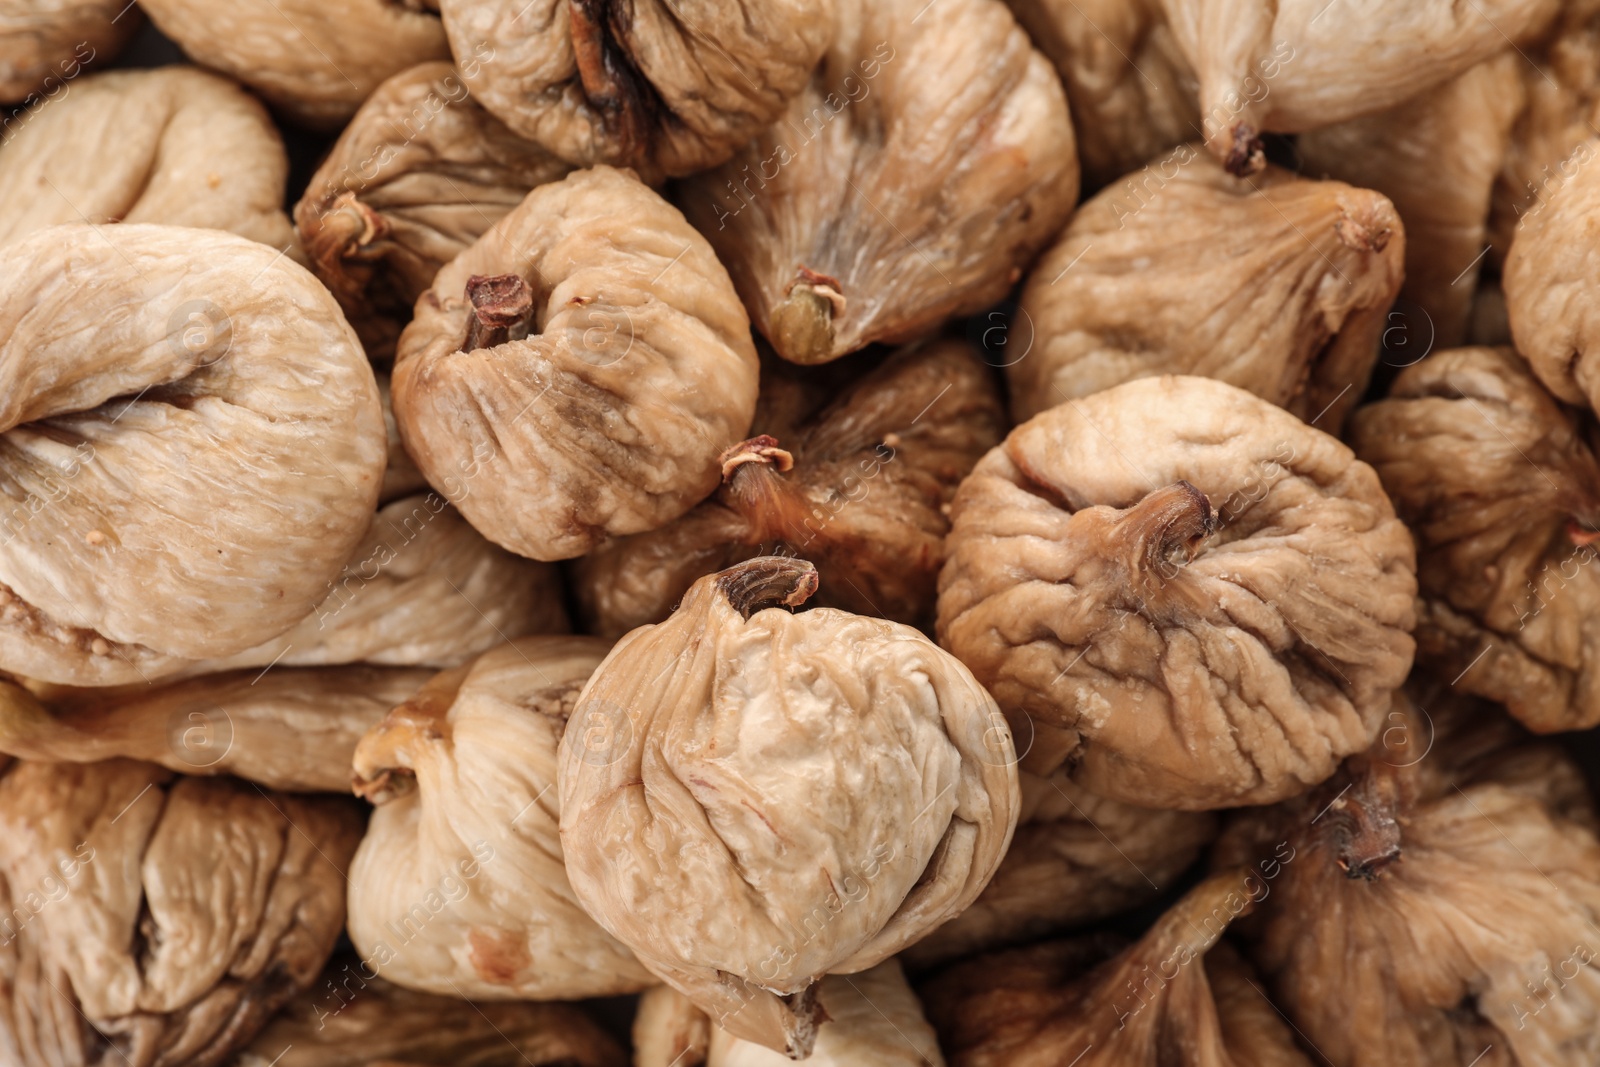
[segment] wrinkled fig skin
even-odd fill
[[[1098,797],[1072,782],[1064,769],[1047,778],[1021,771],[1022,815],[1005,860],[981,896],[965,912],[906,950],[901,957],[918,969],[970,954],[1030,942],[1143,905],[1174,884],[1217,834],[1217,819],[1209,813],[1147,810]]]
[[[841,31],[810,84],[778,121],[725,165],[681,184],[676,199],[728,266],[757,327],[784,359],[803,364],[827,362],[874,342],[901,343],[928,334],[949,318],[982,309],[1002,298],[1068,217],[1077,198],[1078,168],[1070,117],[1059,79],[999,0],[945,0],[937,16],[918,20],[922,0],[885,0],[841,7]]]
[[[220,1067],[293,995],[311,985],[328,958],[343,925],[345,867],[361,833],[359,806],[345,798],[278,795],[229,778],[185,778],[148,764],[117,760],[94,764],[20,762],[0,780],[0,880],[9,884],[13,907],[6,916],[20,928],[8,950],[16,962],[0,1013],[0,1050],[10,1041],[20,1048],[20,1067],[68,1067],[75,1064],[131,1064],[137,1067]]]
[[[638,991],[652,982],[647,971],[579,907],[563,868],[555,790],[557,747],[579,690],[605,654],[608,643],[589,637],[539,637],[500,646],[465,667],[439,675],[367,733],[354,754],[355,792],[379,804],[350,871],[350,937],[368,965],[388,980],[420,991],[485,999],[573,999]]]
[[[1394,504],[1417,538],[1422,606],[1417,631],[1419,656],[1463,690],[1506,703],[1513,716],[1538,733],[1578,729],[1600,724],[1600,568],[1596,568],[1595,528],[1600,528],[1600,467],[1577,414],[1550,396],[1511,349],[1466,348],[1438,352],[1399,375],[1388,398],[1361,409],[1351,423],[1350,441],[1360,457],[1375,468]]]
[[[1560,0],[1479,0],[1465,5],[1449,0],[1414,0],[1400,5],[1383,0],[1344,0],[1331,10],[1326,0],[1162,0],[1173,34],[1198,73],[1200,110],[1205,137],[1212,154],[1234,174],[1253,174],[1266,165],[1260,137],[1263,131],[1301,132],[1382,111],[1437,86],[1506,47],[1509,40],[1547,19]]]
[[[0,0],[0,101],[8,103],[32,102],[39,97],[52,97],[81,73],[84,65],[95,60],[108,61],[118,53],[143,22],[137,9],[129,9],[126,0]]]
[[[732,1035],[801,1058],[811,1049],[820,1019],[814,983],[825,973],[852,974],[874,966],[969,906],[992,876],[1011,838],[1019,803],[1015,750],[993,702],[962,665],[908,626],[823,608],[790,614],[817,587],[815,568],[787,557],[762,557],[697,581],[668,621],[636,630],[619,641],[582,692],[560,751],[561,837],[572,885],[588,912]]]
[[[482,60],[462,67],[472,96],[515,131],[575,165],[608,164],[633,168],[654,185],[663,176],[684,176],[721,163],[781,114],[785,105],[801,90],[834,32],[836,0],[442,0],[440,7],[454,54]]]
[[[1427,316],[1435,349],[1464,344],[1484,246],[1491,192],[1510,143],[1510,132],[1521,98],[1521,58],[1509,50],[1475,66],[1453,80],[1385,112],[1303,134],[1297,142],[1303,172],[1344,181],[1388,196],[1405,224],[1405,282],[1400,295],[1418,304]]]
[[[232,81],[199,70],[171,66],[155,70],[118,71],[81,78],[59,99],[39,111],[0,150],[0,245],[50,226],[68,223],[143,222],[229,231],[299,256],[296,239],[282,207],[288,164],[285,148],[264,107]]]
[[[605,537],[653,530],[677,518],[714,490],[720,477],[717,455],[746,436],[756,402],[758,365],[745,313],[723,266],[676,210],[627,173],[600,166],[540,187],[438,274],[401,339],[392,384],[396,417],[407,449],[431,483],[488,539],[520,555],[548,561],[582,555]],[[494,286],[512,286],[523,302],[520,323],[491,301],[509,298]]]
[[[335,668],[248,670],[209,675],[153,688],[142,683],[116,688],[76,688],[34,684],[35,692],[0,681],[0,750],[25,759],[87,763],[118,757],[141,759],[190,775],[233,775],[271,788],[293,792],[344,792],[349,788],[351,759],[362,734],[432,677],[432,671],[359,665]]]
[[[387,460],[379,500],[380,505],[387,505],[399,499],[428,489],[428,483],[405,450],[393,411],[391,385],[388,373],[380,371],[375,374],[381,401],[387,439]]]
[[[372,357],[389,356],[417,298],[430,287],[437,272],[471,244],[537,186],[564,176],[572,168],[518,137],[471,99],[453,65],[431,61],[396,75],[379,86],[344,131],[294,209],[296,229],[318,277],[333,291]]]
[[[231,655],[294,627],[320,602],[371,522],[384,467],[385,441],[378,393],[370,366],[331,296],[309,273],[264,245],[218,231],[128,224],[113,227],[65,226],[38,233],[0,251],[0,506],[0,669],[57,683],[103,685],[143,681],[142,664]]]
[[[938,604],[940,642],[971,668],[1009,717],[1030,770],[1044,775],[1065,764],[1075,782],[1109,799],[1145,807],[1197,810],[1270,802],[1302,791],[1333,773],[1342,757],[1366,748],[1412,662],[1415,583],[1414,547],[1372,470],[1339,442],[1245,392],[1209,379],[1169,377],[1135,381],[1050,410],[1018,428],[977,466],[956,495]]]
[[[815,563],[822,577],[815,603],[916,625],[931,623],[947,520],[943,510],[974,463],[1004,435],[1004,413],[996,382],[971,345],[950,339],[900,352],[794,426],[769,425],[764,419],[778,414],[763,402],[754,428],[763,433],[725,453],[723,486],[716,495],[663,529],[606,543],[576,564],[577,591],[592,631],[611,637],[666,618],[696,578],[761,554],[794,554]]]
[[[401,1063],[418,1067],[627,1067],[627,1057],[617,1044],[583,1013],[566,1005],[520,1001],[467,1003],[457,996],[438,996],[411,991],[379,979],[361,959],[335,956],[317,983],[294,999],[241,1052],[232,1067],[372,1067]]]
[[[440,19],[421,3],[369,0],[140,0],[141,7],[160,31],[177,43],[194,62],[237,78],[297,123],[329,131],[344,123],[387,77],[424,62],[451,58]]]
[[[1334,1067],[1421,1067],[1474,1062],[1502,1067],[1559,1067],[1596,1062],[1600,1054],[1600,843],[1595,839],[1595,813],[1580,771],[1552,745],[1519,743],[1519,731],[1494,707],[1463,716],[1462,699],[1437,691],[1413,704],[1397,696],[1392,722],[1370,754],[1352,759],[1322,789],[1274,808],[1245,813],[1218,844],[1221,863],[1285,840],[1294,851],[1257,914],[1239,924],[1268,989],[1298,1031]]]
[[[1214,875],[1183,897],[1138,941],[1116,952],[1117,939],[1106,933],[976,957],[951,966],[920,990],[951,1067],[1230,1067],[1311,1067],[1312,1062],[1296,1047],[1294,1036],[1260,989],[1248,965],[1220,938],[1232,921],[1266,898],[1271,885],[1253,872],[1234,870]]]
[[[1407,237],[1391,202],[1377,193],[1336,182],[1309,181],[1274,166],[1255,178],[1233,179],[1197,145],[1184,145],[1139,173],[1103,191],[1080,209],[1058,243],[1039,261],[1023,291],[1020,317],[1031,330],[1031,348],[1008,365],[1013,415],[1021,421],[1060,403],[1137,378],[1173,373],[1204,375],[1241,387],[1334,434],[1361,396],[1376,360],[1385,319],[1403,279]]]

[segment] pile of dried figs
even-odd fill
[[[1600,603],[1600,0],[0,0],[0,1067],[906,1067],[1580,1067],[1600,1061]]]

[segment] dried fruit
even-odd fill
[[[817,564],[822,580],[815,603],[913,624],[930,623],[948,519],[943,514],[961,477],[1003,435],[1004,415],[995,381],[970,344],[947,339],[904,350],[835,393],[806,404],[779,375],[767,378],[753,428],[762,432],[723,453],[723,488],[682,518],[664,528],[605,543],[575,565],[577,593],[592,631],[612,637],[667,617],[696,578],[761,554],[793,554]]]
[[[1026,349],[1008,365],[1013,413],[1020,421],[1062,402],[1134,379],[1167,373],[1197,374],[1237,385],[1334,433],[1361,396],[1375,361],[1387,313],[1402,282],[1406,236],[1392,205],[1383,195],[1335,182],[1308,181],[1274,166],[1255,179],[1233,179],[1195,144],[1185,146],[1087,202],[1028,278],[1014,330],[1026,330]]]
[[[598,163],[632,167],[650,180],[693,173],[722,162],[780,115],[785,104],[801,89],[834,31],[834,0],[771,0],[758,4],[720,5],[667,0],[632,3],[600,0],[440,0],[444,23],[471,94],[515,131],[579,166]]]
[[[783,358],[805,365],[830,361],[875,341],[898,343],[926,335],[947,319],[984,308],[1001,298],[1064,222],[1077,198],[1078,170],[1070,117],[1057,76],[998,0],[944,0],[935,17],[923,18],[926,0],[885,0],[842,7],[840,32],[809,85],[775,123],[721,167],[683,182],[677,199],[729,268],[756,326]]]
[[[667,622],[635,630],[618,643],[581,693],[560,752],[561,836],[571,883],[584,907],[662,979],[684,994],[734,1036],[803,1058],[817,1035],[816,981],[825,973],[853,974],[878,964],[972,903],[994,872],[1012,835],[1018,804],[1015,754],[1004,721],[966,668],[909,627],[822,607],[793,616],[777,607],[801,605],[817,586],[815,568],[787,557],[761,557],[699,580]]]
[[[0,566],[0,668],[50,682],[102,685],[137,681],[144,663],[230,656],[294,627],[320,602],[371,522],[384,464],[383,421],[371,368],[330,295],[310,274],[264,245],[218,231],[126,224],[53,227],[0,250],[0,325],[4,440]]]
[[[8,103],[23,102],[31,109],[55,96],[83,70],[84,65],[95,60],[109,60],[117,54],[143,22],[136,8],[132,11],[123,0],[8,0],[0,6],[0,100]]]
[[[1207,378],[1167,377],[1137,380],[1049,410],[1019,428],[978,464],[956,495],[938,604],[940,640],[987,686],[1012,722],[1029,769],[1042,774],[1066,764],[1074,781],[1103,796],[1139,806],[1193,810],[1266,802],[1295,794],[1331,775],[1343,757],[1366,748],[1411,664],[1415,566],[1413,546],[1372,470],[1338,441],[1244,391]]]
[[[1419,656],[1464,690],[1506,703],[1514,716],[1539,733],[1600,724],[1600,639],[1588,622],[1600,608],[1600,574],[1593,568],[1600,517],[1600,469],[1589,438],[1590,427],[1546,392],[1519,357],[1509,349],[1466,348],[1438,352],[1399,375],[1388,398],[1362,408],[1352,421],[1350,439],[1359,456],[1375,468],[1398,510],[1418,538],[1421,600],[1418,628]]]
[[[369,732],[354,753],[355,791],[379,805],[350,870],[350,936],[369,968],[390,981],[415,989],[459,997],[569,999],[636,991],[651,983],[650,976],[623,946],[600,929],[578,905],[563,868],[555,785],[557,748],[579,690],[607,651],[605,641],[582,637],[525,638],[488,652],[469,665],[437,676]]]
[[[12,1042],[22,1067],[109,1062],[165,1067],[215,1067],[226,1062],[291,996],[312,984],[333,949],[345,914],[342,870],[360,837],[360,812],[348,799],[269,793],[229,778],[185,778],[148,764],[115,760],[94,764],[20,762],[0,778],[0,884],[9,884],[8,939],[0,947],[0,1047]]]
[[[392,383],[395,413],[406,447],[428,479],[484,536],[518,554],[548,561],[582,555],[605,537],[652,530],[678,517],[716,488],[720,452],[745,437],[754,410],[758,367],[743,308],[710,248],[670,205],[627,173],[599,166],[540,187],[438,274],[401,339]]]
[[[519,139],[471,98],[453,65],[431,61],[392,76],[376,89],[341,135],[295,207],[295,227],[319,278],[332,290],[373,358],[390,355],[418,297],[430,287],[437,272],[522,200],[530,189],[561,177],[572,169],[532,143]]]

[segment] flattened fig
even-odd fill
[[[122,0],[0,0],[0,101],[8,103],[24,102],[31,110],[80,75],[85,65],[96,60],[107,61],[116,56],[143,21],[139,10]],[[17,122],[20,116],[12,116],[9,122]]]

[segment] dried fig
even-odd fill
[[[572,169],[532,143],[519,139],[470,97],[454,66],[432,61],[395,75],[378,87],[345,129],[295,207],[295,226],[315,271],[335,295],[373,358],[390,355],[418,297],[430,287],[437,272],[522,200],[531,188],[560,178]]]
[[[1386,399],[1358,410],[1349,437],[1358,455],[1373,466],[1418,542],[1422,603],[1418,626],[1419,656],[1464,690],[1504,702],[1519,720],[1540,733],[1600,724],[1600,635],[1592,621],[1600,610],[1600,573],[1588,566],[1597,560],[1595,528],[1600,528],[1600,465],[1576,413],[1556,402],[1510,349],[1465,348],[1439,352],[1400,374]]]
[[[1158,920],[1138,941],[1119,949],[1117,938],[1102,934],[977,957],[952,966],[920,990],[952,1067],[1278,1067],[1311,1067],[1311,1061],[1297,1049],[1292,1034],[1231,946],[1220,939],[1233,920],[1256,906],[1270,891],[1270,884],[1257,873],[1234,870],[1214,876],[1192,890]]]
[[[1241,387],[1333,432],[1362,394],[1378,354],[1379,337],[1404,275],[1405,233],[1391,203],[1380,194],[1334,182],[1309,181],[1274,166],[1255,179],[1235,179],[1194,144],[1185,146],[1085,203],[1055,246],[1041,258],[1023,291],[1020,316],[1031,328],[1032,348],[1008,364],[1013,415],[1021,421],[1062,402],[1140,377],[1171,373],[1204,375]]]
[[[1077,198],[1078,170],[1070,118],[1059,80],[999,0],[946,0],[929,19],[925,0],[884,0],[841,7],[841,29],[808,87],[790,105],[785,115],[721,167],[682,183],[677,199],[728,266],[757,327],[783,358],[805,365],[829,361],[876,341],[899,343],[930,333],[944,320],[984,308],[1002,297],[1064,222]]]
[[[313,983],[333,949],[344,918],[344,866],[357,843],[361,821],[356,805],[344,798],[311,798],[272,793],[228,778],[183,778],[150,764],[115,760],[96,764],[21,762],[0,778],[0,881],[10,884],[11,908],[3,920],[15,976],[0,1007],[0,1047],[15,1045],[21,1067],[95,1063],[206,1067],[223,1064],[290,998]]]
[[[624,172],[601,166],[538,188],[439,273],[401,338],[392,385],[396,418],[407,449],[428,479],[484,536],[518,554],[548,561],[582,555],[606,536],[644,532],[676,519],[717,487],[721,451],[746,436],[755,405],[758,366],[745,315],[725,271],[704,240],[659,196]]]
[[[228,656],[278,635],[302,620],[321,600],[371,522],[384,465],[383,423],[373,372],[333,299],[311,275],[268,247],[230,234],[186,228],[128,224],[53,227],[0,250],[0,428],[0,485],[5,513],[0,519],[0,669],[52,682],[101,685],[140,680],[144,663]]]
[[[821,607],[794,616],[777,607],[801,605],[818,585],[813,566],[787,557],[759,557],[697,581],[668,621],[635,630],[618,642],[581,693],[560,750],[561,838],[573,887],[585,908],[663,980],[686,995],[732,1035],[802,1058],[810,1051],[820,1019],[814,984],[826,973],[852,974],[873,967],[967,907],[992,876],[1010,839],[1019,804],[1014,749],[995,704],[961,664],[907,626]]]
[[[450,42],[472,95],[516,132],[576,165],[603,163],[634,168],[650,180],[693,173],[722,162],[781,114],[785,104],[800,91],[834,32],[834,0],[769,0],[755,5],[660,0],[626,3],[608,0],[441,0],[440,7]]]
[[[427,482],[405,450],[393,412],[390,376],[382,371],[375,374],[385,423],[388,455],[379,500],[381,506],[429,488]]]
[[[570,999],[635,991],[650,984],[650,976],[621,944],[599,928],[578,905],[563,868],[555,786],[557,748],[579,690],[605,654],[607,642],[586,637],[540,637],[504,644],[464,667],[438,675],[364,736],[354,755],[355,792],[379,804],[350,871],[350,936],[371,970],[405,987],[460,997]]]
[[[902,350],[800,419],[788,420],[764,396],[754,428],[763,432],[723,453],[723,485],[717,494],[663,529],[606,542],[576,564],[577,592],[591,630],[612,637],[665,618],[697,578],[759,554],[794,554],[815,563],[822,578],[815,603],[913,624],[930,623],[948,519],[943,514],[961,477],[1004,433],[1004,415],[996,383],[971,344],[946,340]]]
[[[143,22],[141,16],[126,0],[0,0],[0,101],[8,103],[24,102],[30,110],[56,95],[92,61],[113,59]],[[7,125],[19,117],[12,115]]]
[[[1413,545],[1372,470],[1338,441],[1244,391],[1207,378],[1166,377],[1138,380],[1049,410],[1019,428],[977,465],[956,495],[938,604],[940,641],[988,687],[1011,722],[1030,769],[1043,774],[1067,764],[1074,781],[1104,797],[1139,806],[1196,810],[1266,802],[1295,794],[1331,775],[1343,757],[1366,748],[1411,664],[1415,569]]]

